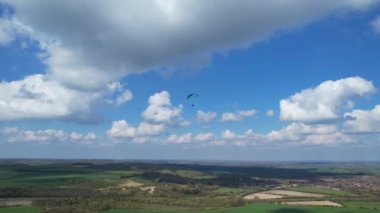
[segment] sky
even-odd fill
[[[380,161],[380,143],[380,0],[328,0],[314,1],[296,0],[288,1],[266,0],[205,1],[197,0],[140,0],[118,1],[82,0],[52,1],[0,0],[0,158],[119,159],[200,160],[277,161]],[[188,99],[188,94],[197,94]]]

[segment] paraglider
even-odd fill
[[[194,93],[190,93],[189,95],[188,93],[187,100],[189,100],[195,97],[198,97],[199,95]],[[195,106],[192,102],[192,106],[194,107]]]

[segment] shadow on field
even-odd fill
[[[281,209],[277,209],[270,212],[273,213],[307,213],[311,211],[301,209],[289,208],[279,208]]]

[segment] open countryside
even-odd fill
[[[115,212],[185,212],[234,213],[251,211],[260,212],[353,212],[360,212],[367,213],[380,211],[380,177],[378,171],[380,164],[354,164],[304,163],[300,164],[290,163],[263,163],[259,164],[239,162],[184,162],[180,164],[173,162],[123,161],[93,160],[89,161],[19,160],[2,160],[0,167],[1,176],[0,181],[0,212]],[[371,187],[361,187],[365,185],[371,185]]]
[[[0,0],[0,213],[380,213],[380,0]]]

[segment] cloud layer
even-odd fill
[[[250,129],[241,134],[228,129],[223,130],[219,136],[213,132],[203,132],[196,134],[189,132],[175,135],[173,127],[184,127],[191,124],[182,117],[182,106],[172,106],[170,99],[170,94],[166,91],[156,93],[149,97],[148,106],[142,114],[143,120],[137,128],[123,120],[113,122],[111,129],[107,131],[108,137],[115,139],[126,139],[135,143],[187,144],[195,144],[199,143],[211,145],[227,145],[244,146],[269,143],[284,144],[325,145],[332,145],[348,143],[354,143],[360,141],[358,137],[351,133],[380,133],[380,105],[371,110],[360,110],[356,109],[350,112],[354,106],[353,99],[375,93],[375,88],[372,82],[359,77],[350,77],[334,81],[326,81],[314,88],[302,90],[289,98],[280,101],[281,119],[291,122],[279,130],[273,130],[268,133],[256,133]],[[245,118],[255,116],[256,109],[222,113],[221,121],[241,121]],[[212,111],[206,112],[197,110],[197,121],[203,123],[209,123],[215,119],[218,114]],[[269,110],[265,113],[270,117],[274,115],[274,110]],[[326,121],[336,119],[336,123],[326,123]]]
[[[100,78],[95,79],[88,73],[96,73],[101,77],[103,72],[112,72],[115,80],[122,75],[165,67],[177,67],[181,65],[201,64],[208,60],[211,54],[217,52],[224,52],[234,48],[246,47],[253,43],[261,40],[278,30],[291,30],[315,20],[336,10],[362,10],[378,1],[375,0],[346,0],[326,1],[316,4],[311,1],[298,0],[280,3],[274,0],[262,1],[240,0],[233,3],[227,0],[205,3],[201,1],[173,1],[151,0],[129,1],[101,1],[97,0],[71,1],[35,1],[11,0],[6,2],[15,8],[14,17],[24,24],[32,28],[34,37],[46,43],[57,40],[60,44],[46,50],[51,56],[48,62],[52,75],[70,84],[87,87],[74,76],[89,77],[94,81],[105,81]]]
[[[33,2],[20,0],[3,1],[14,9],[14,13],[8,13],[0,18],[0,45],[6,45],[15,40],[25,38],[25,42],[33,41],[40,49],[40,59],[47,67],[40,81],[41,87],[52,87],[52,90],[66,91],[69,100],[79,92],[91,97],[74,107],[64,100],[53,103],[42,100],[38,97],[19,98],[26,95],[19,89],[13,89],[13,96],[6,97],[8,105],[2,106],[0,114],[7,114],[20,112],[20,116],[10,116],[1,119],[46,118],[61,118],[72,119],[76,113],[90,115],[99,112],[97,103],[103,99],[109,84],[120,81],[124,77],[130,74],[153,70],[177,69],[183,67],[197,67],[207,64],[215,53],[225,53],[232,49],[249,47],[253,43],[260,41],[279,31],[289,31],[295,29],[338,10],[362,10],[372,5],[377,0],[340,0],[319,2],[296,0],[289,2],[279,2],[275,0],[262,1],[240,0],[232,3],[226,0],[205,3],[199,0],[191,1],[164,1],[160,0],[114,1],[87,0],[79,1],[50,1],[38,0]],[[16,109],[15,105],[31,105],[47,109],[47,114],[33,112],[34,107],[21,109]],[[5,87],[11,84],[22,84],[26,79],[37,78],[32,75],[14,82],[2,82],[0,86]],[[131,99],[128,92],[125,92],[115,102],[117,106]],[[58,103],[67,105],[61,106],[58,113],[50,113]],[[48,94],[38,91],[33,91],[41,93],[43,98],[47,98]]]
[[[31,130],[26,130],[20,129],[16,127],[5,127],[0,130],[0,137],[4,140],[11,143],[33,142],[36,143],[48,143],[67,142],[71,142],[87,144],[91,144],[99,140],[95,133],[90,132],[90,133],[85,134],[74,132],[68,133],[61,130],[51,129],[35,130],[37,131]]]

